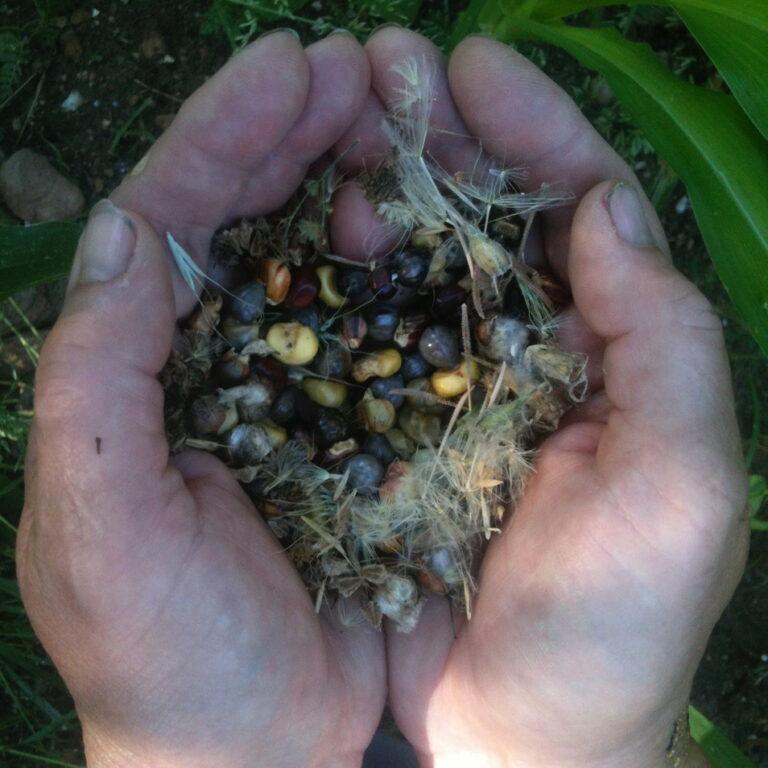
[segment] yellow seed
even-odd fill
[[[336,309],[342,307],[347,301],[346,297],[339,293],[336,282],[336,268],[331,265],[325,265],[317,267],[315,271],[320,283],[319,297],[328,307]]]
[[[275,423],[270,419],[264,419],[257,423],[266,433],[271,443],[273,448],[280,448],[287,442],[288,436],[287,430],[283,427]]]
[[[281,362],[287,365],[304,365],[312,361],[318,351],[319,346],[318,339],[313,330],[297,322],[290,322],[286,323],[277,323],[271,326],[266,337],[267,344],[273,351],[275,357]]]
[[[364,397],[357,406],[358,415],[361,420],[364,427],[367,431],[377,433],[385,433],[394,425],[396,414],[394,406],[389,400]]]
[[[344,402],[347,395],[347,387],[344,383],[308,377],[303,380],[302,386],[304,391],[311,400],[322,406],[330,408],[339,408]]]
[[[400,352],[394,349],[384,349],[372,353],[358,360],[354,365],[352,371],[352,376],[356,382],[362,383],[373,377],[387,378],[393,375],[399,371],[402,364],[402,358]]]
[[[476,362],[471,360],[468,367],[466,361],[452,369],[447,369],[439,370],[432,374],[430,381],[435,394],[442,398],[453,398],[466,392],[469,386],[470,380],[476,381],[479,375],[479,368]]]

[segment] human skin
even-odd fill
[[[636,179],[551,82],[506,47],[474,37],[458,47],[446,71],[430,44],[412,33],[388,27],[374,34],[364,51],[348,35],[335,35],[304,50],[291,34],[279,31],[248,47],[193,96],[139,167],[111,197],[116,206],[97,208],[78,250],[65,309],[41,352],[18,552],[20,585],[33,625],[72,693],[82,722],[89,767],[357,766],[378,722],[387,689],[397,721],[426,766],[659,766],[708,634],[740,575],[747,544],[743,475],[720,325],[701,296],[669,265],[660,226],[647,200],[633,219]],[[309,164],[333,146],[338,155],[360,140],[340,161],[351,173],[386,148],[378,125],[395,85],[389,66],[406,55],[425,56],[437,69],[432,152],[447,168],[464,168],[477,153],[476,134],[489,154],[528,167],[527,186],[555,180],[580,200],[544,216],[540,254],[570,286],[575,300],[560,331],[563,345],[590,353],[593,399],[543,446],[526,496],[486,555],[473,620],[452,632],[445,603],[431,599],[415,633],[381,635],[364,627],[344,628],[330,612],[317,616],[297,575],[225,466],[209,456],[191,452],[168,459],[157,374],[168,356],[175,322],[195,301],[173,269],[162,239],[169,230],[204,267],[211,234],[224,221],[277,209],[303,179]],[[355,185],[349,183],[336,198],[331,238],[336,252],[361,259],[392,241]]]

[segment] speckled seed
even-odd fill
[[[397,373],[402,365],[402,358],[398,350],[392,349],[383,349],[370,354],[360,359],[353,365],[352,372],[353,379],[358,383],[362,383],[373,377],[387,378]]]
[[[331,265],[324,265],[316,268],[316,273],[320,283],[319,298],[329,307],[335,309],[342,307],[347,301],[346,297],[339,291],[336,281],[336,268]]]
[[[395,408],[400,408],[404,401],[404,396],[400,394],[394,394],[392,390],[403,389],[405,386],[405,382],[401,374],[397,374],[387,378],[376,378],[370,384],[370,389],[375,397],[389,400]]]
[[[230,315],[240,322],[248,324],[261,319],[264,311],[266,299],[266,293],[264,285],[258,282],[250,282],[242,286],[233,292],[230,304]]]
[[[313,361],[312,370],[321,376],[333,379],[342,379],[348,375],[352,365],[352,358],[349,349],[337,343],[331,343],[323,347]]]
[[[345,383],[308,377],[303,380],[302,386],[304,391],[311,400],[324,407],[333,408],[339,408],[345,401],[347,394],[347,387]]]
[[[422,378],[429,376],[434,368],[423,358],[419,352],[412,352],[404,355],[400,374],[407,383],[413,379]]]
[[[229,433],[228,444],[234,460],[244,465],[249,466],[256,464],[266,457],[272,450],[272,442],[267,433],[262,427],[250,424],[242,424],[237,426]]]
[[[304,365],[312,361],[317,353],[319,345],[317,336],[311,329],[298,323],[275,323],[269,330],[266,337],[266,342],[273,351],[278,360],[287,365]]]
[[[375,457],[384,465],[388,465],[397,458],[397,454],[387,437],[383,434],[372,433],[368,435],[362,446],[363,451]]]
[[[428,363],[438,368],[451,368],[458,364],[460,358],[457,334],[451,329],[442,325],[434,325],[425,329],[419,342],[419,352]]]
[[[434,391],[440,398],[452,398],[461,395],[468,389],[470,381],[476,381],[479,375],[479,368],[477,364],[474,360],[470,360],[468,364],[464,362],[452,369],[447,369],[439,370],[432,374],[430,382]]]
[[[338,410],[320,407],[318,410],[315,422],[315,432],[319,443],[325,448],[348,438],[349,426],[346,419]]]
[[[341,471],[348,472],[347,487],[351,489],[356,489],[361,495],[371,495],[375,493],[384,475],[383,465],[373,456],[361,452],[347,460],[342,466]]]
[[[390,401],[371,397],[365,397],[357,404],[357,413],[364,428],[370,432],[383,433],[392,428],[395,422],[396,412],[394,407]]]

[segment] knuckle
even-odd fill
[[[706,332],[720,334],[722,330],[722,322],[710,301],[702,294],[700,290],[686,279],[680,277],[676,284],[671,305],[675,321],[683,327]]]

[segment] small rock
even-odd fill
[[[84,99],[78,90],[73,90],[62,103],[61,107],[64,111],[73,112],[77,110],[83,103]]]
[[[59,41],[64,57],[74,61],[79,61],[82,56],[83,51],[79,36],[71,29],[63,31]]]
[[[64,220],[74,218],[82,212],[85,203],[84,198],[77,186],[60,174],[45,157],[27,149],[22,149],[13,154],[0,168],[0,195],[9,209],[18,217],[28,222],[34,223]]]
[[[157,30],[148,30],[143,36],[139,49],[142,57],[149,60],[163,54],[165,50],[164,40]]]

